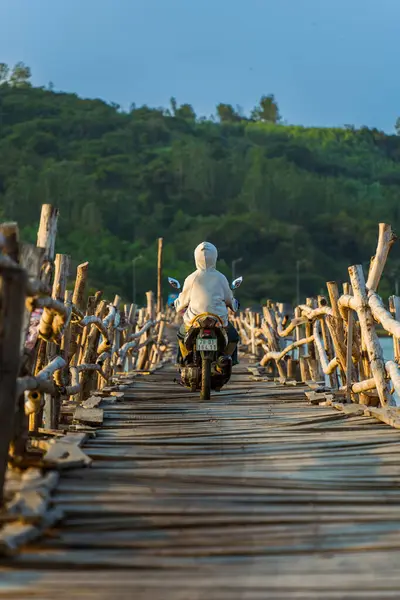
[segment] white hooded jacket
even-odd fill
[[[184,320],[185,324],[189,325],[195,316],[204,313],[212,313],[220,317],[223,322],[224,326],[228,326],[228,307],[235,311],[237,306],[228,282],[225,276],[215,268],[218,255],[216,247],[212,244],[208,242],[202,242],[195,250],[194,254],[197,270],[186,278],[182,291],[174,303],[176,311],[181,311],[185,309]]]

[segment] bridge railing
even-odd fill
[[[380,280],[391,248],[396,239],[389,224],[380,224],[377,250],[371,261],[368,276],[365,281],[362,265],[349,266],[349,282],[345,283],[341,296],[336,282],[327,282],[327,295],[310,298],[289,313],[284,311],[284,305],[268,301],[263,308],[263,316],[247,311],[236,318],[235,323],[241,333],[242,343],[267,371],[276,370],[281,382],[306,381],[316,390],[332,390],[339,396],[360,404],[384,407],[395,404],[396,395],[400,396],[400,297],[390,296],[388,309],[377,292]],[[377,327],[393,338],[394,360],[385,361]]]
[[[36,247],[20,243],[17,223],[0,223],[0,503],[4,509],[9,499],[2,496],[8,465],[10,471],[32,467],[50,466],[45,459],[50,442],[66,432],[85,430],[88,424],[73,415],[94,394],[99,394],[109,383],[122,379],[130,371],[146,371],[156,368],[165,358],[168,347],[165,331],[167,316],[165,311],[157,311],[153,292],[147,292],[147,307],[139,308],[133,304],[123,304],[118,294],[111,303],[103,299],[100,291],[86,300],[86,292],[89,267],[88,262],[78,265],[73,289],[67,289],[70,276],[70,256],[55,253],[58,211],[50,205],[43,205]]]

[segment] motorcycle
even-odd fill
[[[184,338],[184,346],[187,353],[179,367],[181,378],[180,384],[188,388],[193,392],[200,391],[200,400],[210,400],[211,390],[219,392],[224,385],[229,382],[232,372],[232,357],[225,354],[228,343],[228,336],[222,320],[216,315],[211,313],[203,313],[194,318]],[[169,284],[175,289],[180,291],[181,287],[179,280],[168,277]],[[240,277],[231,282],[231,289],[235,291],[241,284],[244,278]],[[235,299],[235,313],[239,307],[239,303]]]

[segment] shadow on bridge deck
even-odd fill
[[[174,374],[172,366],[134,380],[121,403],[105,405],[105,423],[96,438],[89,441],[84,450],[95,460],[91,469],[77,469],[64,473],[54,501],[64,509],[67,517],[59,527],[11,561],[0,571],[0,597],[53,599],[90,598],[116,598],[198,600],[203,598],[221,600],[274,598],[278,599],[399,598],[400,499],[399,476],[400,454],[400,432],[366,417],[349,416],[331,409],[307,405],[300,388],[280,387],[254,380],[242,364],[237,369],[230,386],[207,403],[173,383]]]

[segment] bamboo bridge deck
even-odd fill
[[[0,598],[72,599],[76,598],[155,600],[191,600],[280,599],[399,598],[400,574],[398,563],[400,544],[400,432],[365,416],[349,416],[330,408],[307,405],[302,387],[278,386],[251,376],[244,363],[237,367],[231,384],[209,402],[200,402],[197,396],[175,385],[172,365],[150,374],[133,378],[121,401],[104,402],[105,417],[103,427],[83,448],[93,459],[92,467],[64,472],[53,501],[66,512],[64,521],[0,568]]]

